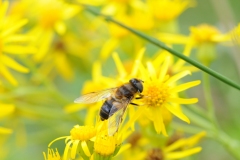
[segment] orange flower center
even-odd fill
[[[144,88],[144,93],[142,94],[146,95],[144,97],[144,104],[145,104],[152,107],[160,107],[165,103],[166,103],[169,96],[169,87],[165,85],[163,84],[165,83],[160,83],[160,84],[156,82],[151,82],[153,83],[146,84],[146,86]]]

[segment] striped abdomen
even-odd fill
[[[137,92],[137,90],[131,85],[133,84],[128,83],[123,85],[116,90],[115,94],[108,98],[104,103],[101,108],[100,113],[101,120],[105,120],[107,119],[118,110],[122,108],[123,107],[127,107],[122,105],[124,105],[123,101],[131,101],[131,100]],[[114,109],[112,112],[111,109]],[[110,112],[111,110],[111,114],[110,116]]]

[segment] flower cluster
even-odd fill
[[[213,69],[225,71],[231,79],[237,79],[236,74],[239,67],[237,51],[240,40],[240,25],[223,30],[220,21],[214,24],[203,23],[206,16],[199,19],[197,9],[199,0],[50,0],[20,0],[16,1],[0,0],[0,151],[0,159],[19,159],[19,153],[26,159],[34,159],[49,143],[47,151],[40,159],[51,160],[83,160],[136,159],[158,160],[181,159],[199,153],[202,149],[200,140],[206,136],[221,143],[232,156],[239,160],[240,142],[234,139],[240,128],[234,123],[239,120],[237,103],[238,97],[235,93],[214,82],[214,90],[210,91],[210,82],[206,75],[201,79],[199,69],[174,56],[166,50],[157,48],[149,41],[143,41],[138,33],[136,37],[127,29],[116,23],[117,21],[152,38],[158,39],[171,49],[183,54],[187,59],[195,59],[207,67],[213,64]],[[133,96],[119,96],[119,92],[130,90]],[[73,102],[79,95],[88,98],[77,103]],[[141,83],[142,88],[133,84],[132,79],[137,79]],[[203,150],[201,157],[211,157],[207,152]],[[224,157],[225,151],[220,154],[215,154],[217,159]],[[214,102],[218,104],[217,112],[214,112]],[[223,65],[231,62],[236,61],[236,65]],[[234,54],[226,54],[231,48]],[[232,15],[226,13],[230,22]],[[218,118],[225,121],[218,124]],[[220,3],[214,8],[221,7]],[[213,141],[206,141],[208,145]]]

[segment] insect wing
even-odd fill
[[[115,92],[116,88],[113,88],[109,89],[96,92],[92,92],[87,94],[85,94],[74,100],[75,103],[83,103],[87,104],[90,103],[94,103],[107,98],[113,94]]]
[[[131,100],[127,100],[127,101],[118,102],[122,104],[120,105],[115,106],[113,105],[109,115],[110,117],[108,119],[108,135],[110,136],[115,135],[113,134],[117,132],[120,125],[123,120],[123,116],[130,101]],[[117,107],[117,106],[121,106],[122,107]]]

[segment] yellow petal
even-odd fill
[[[188,123],[190,123],[190,121],[187,116],[184,115],[181,110],[179,110],[175,108],[174,107],[167,104],[164,106],[173,114],[182,120]]]
[[[32,36],[23,35],[19,34],[14,34],[14,35],[7,37],[4,39],[4,43],[17,42],[29,42],[34,40],[34,37]]]
[[[141,77],[146,77],[147,74],[148,76],[148,72],[144,66],[141,62],[137,60],[136,63],[138,63]],[[149,77],[149,79],[150,79],[150,78]]]
[[[31,46],[14,45],[6,45],[4,46],[3,47],[3,52],[5,52],[11,54],[32,54],[37,52],[37,49],[35,47]]]
[[[104,43],[100,53],[100,56],[102,60],[106,60],[109,56],[111,52],[112,53],[115,48],[116,48],[119,43],[118,39],[114,38],[110,38],[109,40]]]
[[[0,135],[7,134],[11,134],[13,132],[12,129],[5,128],[0,126]]]
[[[80,141],[78,140],[74,140],[71,150],[71,158],[74,159],[75,159],[78,147],[78,145]]]
[[[174,73],[175,72],[179,71],[186,62],[184,60],[180,59],[179,59],[173,67],[172,69]],[[191,50],[193,46],[193,45],[190,40],[186,45],[184,50],[183,53],[185,56],[189,56],[191,52]]]
[[[28,68],[26,68],[15,61],[7,56],[3,55],[2,57],[2,61],[7,67],[8,65],[8,67],[20,72],[24,73],[28,73],[29,72]]]
[[[199,142],[201,138],[203,138],[206,134],[206,132],[204,131],[202,132],[201,132],[193,136],[186,139],[187,140],[187,144],[189,147],[193,146]]]
[[[166,132],[165,125],[164,125],[162,116],[161,109],[158,107],[152,110],[152,111],[154,127],[156,131],[158,134],[162,132],[164,136],[168,136]]]
[[[43,36],[42,38],[41,36],[41,41],[38,43],[41,43],[39,47],[39,49],[37,53],[35,54],[34,59],[38,62],[42,60],[47,53],[48,49],[49,50],[53,37],[53,32],[51,31],[46,31]]]
[[[0,63],[0,74],[1,74],[12,84],[16,86],[18,85],[18,83],[14,77],[13,77],[5,66]]]
[[[90,157],[91,155],[88,147],[86,141],[82,141],[81,144],[83,150],[86,156]]]
[[[54,55],[54,57],[56,65],[58,71],[61,75],[61,76],[67,80],[72,80],[73,76],[73,70],[66,56],[67,55],[61,52],[57,52],[57,50]]]
[[[179,98],[169,98],[168,100],[171,102],[181,104],[193,104],[198,102],[198,99],[196,98],[187,99]]]
[[[116,156],[121,154],[123,152],[131,148],[131,144],[130,143],[126,143],[128,144],[124,144],[123,147],[122,145]]]
[[[9,2],[7,1],[2,2],[1,0],[0,9],[0,23],[1,27],[4,20],[4,18],[6,14],[9,4]]]
[[[102,76],[102,71],[101,67],[102,69],[101,64],[99,61],[95,61],[97,62],[94,62],[92,72],[92,77],[93,81],[98,82],[99,80]]]
[[[11,104],[4,104],[0,103],[0,110],[1,110],[0,114],[0,118],[1,118],[10,114],[14,112],[15,108],[15,106]]]
[[[55,142],[61,139],[64,139],[70,137],[68,136],[62,136],[64,137],[60,137],[55,139],[48,144],[48,148],[49,147]]]
[[[54,27],[56,31],[59,35],[63,35],[66,31],[66,25],[61,21],[59,21],[55,23]]]
[[[183,77],[184,77],[189,74],[191,74],[191,72],[189,71],[185,71],[181,72],[169,78],[165,83],[169,85],[170,85]]]
[[[63,159],[64,160],[68,160],[68,156],[69,150],[71,150],[70,144],[71,146],[72,142],[73,141],[69,141],[66,145],[64,150]]]
[[[127,123],[124,125],[120,133],[121,134],[125,134],[125,132],[128,131],[126,130],[130,128],[133,123],[134,125],[134,123],[140,116],[140,114],[141,116],[144,110],[143,107],[141,107],[138,109],[137,110],[134,114],[135,115],[131,116]]]
[[[171,144],[165,148],[164,147],[164,152],[168,153],[169,152],[176,150],[186,145],[186,140],[184,139],[180,139],[175,142]]]
[[[80,7],[82,7],[80,5],[76,6],[78,5],[68,5],[65,9],[64,11],[63,9],[63,19],[68,19],[72,17],[78,13],[81,9]]]
[[[141,62],[143,56],[146,49],[144,48],[140,49],[140,50],[137,55],[137,59],[136,57],[133,68],[131,72],[131,76],[129,77],[136,77],[139,67],[139,62]]]
[[[165,156],[167,156],[164,158],[169,159],[179,159],[192,155],[197,153],[201,151],[202,149],[201,147],[197,147],[195,148],[182,151],[174,152],[167,153]]]
[[[115,52],[114,51],[113,55],[112,55],[116,65],[118,71],[121,78],[125,77],[126,75],[127,74],[125,69],[117,53]]]
[[[14,25],[6,30],[3,30],[5,31],[1,33],[2,37],[8,36],[9,35],[17,31],[18,30],[28,22],[28,20],[26,19],[24,19],[16,23],[14,23]]]
[[[68,104],[70,105],[66,105],[64,108],[65,112],[70,113],[77,112],[78,111],[86,108],[86,105],[84,104]]]
[[[156,80],[157,78],[155,70],[151,62],[147,62],[147,67],[149,75],[150,76],[152,80]]]
[[[202,82],[199,80],[195,81],[194,81],[182,84],[177,86],[172,89],[170,89],[171,94],[173,92],[177,92],[175,93],[183,91],[187,89],[195,86],[200,84]]]
[[[160,82],[164,82],[163,81],[167,73],[170,61],[170,57],[168,56],[167,56],[165,61],[164,61],[162,66],[161,67],[160,73],[158,78]]]

